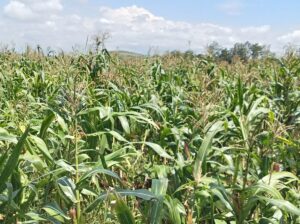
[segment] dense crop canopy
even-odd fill
[[[104,50],[86,55],[70,55],[44,56],[39,52],[28,52],[22,55],[9,52],[0,53],[0,222],[11,223],[168,223],[180,224],[205,223],[300,223],[300,188],[299,184],[300,166],[300,59],[293,56],[277,59],[259,59],[246,62],[235,61],[231,64],[215,62],[209,58],[172,56],[139,58],[120,58]]]

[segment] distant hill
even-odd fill
[[[126,51],[118,50],[120,51],[110,51],[111,54],[116,55],[120,57],[128,58],[132,58],[132,57],[134,58],[139,57],[137,58],[143,57],[147,56],[146,55],[134,52]]]

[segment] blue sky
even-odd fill
[[[173,20],[180,20],[190,22],[209,22],[232,26],[245,26],[262,25],[266,24],[277,26],[286,25],[290,26],[300,24],[300,19],[299,14],[300,4],[299,0],[232,0],[211,0],[207,1],[203,0],[190,0],[186,1],[180,0],[138,0],[134,1],[124,0],[116,0],[112,1],[106,0],[90,0],[86,5],[88,9],[85,13],[89,13],[92,9],[92,12],[100,6],[110,6],[115,8],[135,5],[146,8],[154,14],[160,16]],[[71,5],[73,1],[68,1]]]
[[[109,49],[121,49],[142,52],[146,52],[150,50],[161,51],[178,49],[183,50],[191,49],[197,51],[204,51],[209,43],[216,41],[227,48],[236,42],[250,41],[270,45],[272,50],[279,52],[283,50],[284,46],[291,45],[300,46],[300,17],[298,13],[300,6],[300,0],[212,0],[208,1],[200,0],[187,1],[173,0],[112,0],[5,0],[0,2],[0,27],[1,31],[0,42],[21,48],[28,44],[35,46],[39,44],[44,47],[58,48],[68,50],[75,46],[79,48],[85,45],[87,37],[91,39],[96,35],[109,34],[109,38],[106,42]]]

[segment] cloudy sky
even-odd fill
[[[110,38],[106,41],[106,46],[111,50],[119,49],[145,53],[150,49],[155,49],[161,51],[178,49],[183,50],[191,49],[198,52],[203,51],[208,44],[215,41],[229,48],[233,43],[247,41],[270,45],[273,51],[281,52],[287,44],[300,45],[300,18],[299,14],[300,0],[212,0],[208,1],[202,0],[130,0],[0,0],[0,44],[7,44],[21,50],[27,44],[34,46],[38,44],[44,47],[50,46],[55,49],[71,50],[75,46],[84,46],[88,37],[90,39],[96,34],[109,33]]]

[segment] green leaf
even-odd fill
[[[244,87],[240,76],[239,75],[238,80],[237,92],[238,98],[238,102],[240,110],[241,112],[243,109],[243,102],[244,96],[243,98],[244,91]]]
[[[220,190],[220,188],[216,189],[218,188],[215,188],[211,190],[214,195],[217,196],[226,207],[229,211],[233,211],[232,205],[230,204],[229,200],[225,191]]]
[[[145,189],[130,190],[126,190],[120,189],[122,190],[116,190],[117,193],[122,196],[132,196],[140,198],[144,200],[151,200],[156,198],[155,194],[154,194],[151,192]]]
[[[74,193],[75,189],[75,185],[71,179],[66,177],[62,177],[57,180],[58,185],[62,192],[68,199],[74,203],[76,203],[77,202],[76,197]]]
[[[118,118],[122,126],[122,127],[124,130],[126,134],[130,134],[130,129],[128,119],[124,116],[118,116]]]
[[[100,132],[90,133],[92,134],[87,134],[87,136],[100,136],[104,134],[108,134],[107,133],[111,135],[118,140],[124,142],[128,142],[125,138],[121,136],[118,132],[114,131],[98,131]]]
[[[85,212],[89,213],[90,212],[96,208],[97,208],[98,204],[104,200],[108,198],[109,194],[108,192],[105,192],[101,194],[85,209]]]
[[[114,131],[109,131],[108,133],[110,134],[115,138],[120,141],[124,142],[128,142],[125,138],[121,136],[118,132]]]
[[[36,169],[37,171],[42,172],[47,168],[47,164],[40,158],[41,157],[35,154],[32,154],[27,151],[24,155],[22,155],[21,159],[27,161],[33,165]]]
[[[56,118],[58,123],[62,129],[66,132],[68,131],[68,127],[63,118],[57,114],[56,113]]]
[[[261,103],[262,101],[266,99],[266,98],[267,97],[263,96],[261,97],[254,101],[254,102],[247,116],[247,120],[250,122],[255,120],[259,115],[264,114],[268,114],[270,110],[267,108],[262,107],[258,107]]]
[[[259,193],[266,193],[274,198],[279,199],[283,199],[283,198],[280,192],[273,186],[268,184],[262,183],[258,183],[254,185],[249,187],[248,190],[253,190],[252,195],[259,195]]]
[[[33,212],[29,212],[25,214],[26,216],[32,219],[32,221],[48,221],[42,217],[40,217],[42,216],[38,214]]]
[[[181,218],[182,216],[186,216],[185,208],[184,207],[181,203],[177,198],[173,198],[168,195],[167,194],[165,201],[164,199],[164,204],[167,206],[168,210],[168,215],[170,222],[170,223],[175,224],[180,224],[182,223]]]
[[[218,197],[226,208],[232,212],[233,212],[234,208],[234,206],[231,200],[231,198],[229,198],[229,196],[224,186],[219,184],[211,183],[210,185],[212,194]]]
[[[17,143],[17,139],[16,136],[10,134],[4,129],[0,127],[0,141],[4,141],[13,143]]]
[[[151,193],[152,191],[154,195],[161,196],[165,196],[167,191],[168,185],[168,179],[166,178],[162,178],[160,179],[154,179],[152,180],[151,189]]]
[[[23,147],[29,132],[29,127],[28,127],[23,134],[17,144],[12,151],[1,173],[0,178],[0,192],[1,194],[6,187],[5,183],[13,172],[16,167],[17,167],[20,154],[21,154]]]
[[[0,157],[0,173],[2,169],[2,167],[3,167],[6,160],[8,156],[8,151],[4,152]]]
[[[62,223],[65,223],[65,220],[70,220],[70,217],[67,216],[58,205],[58,204],[53,202],[43,207],[42,210],[43,210],[52,218],[53,218],[58,221]]]
[[[259,181],[260,183],[264,183],[270,185],[274,187],[278,184],[281,179],[287,179],[284,182],[285,186],[286,185],[291,182],[300,180],[295,175],[289,172],[284,171],[282,172],[272,172],[271,174],[267,175],[260,180]]]
[[[45,157],[48,161],[53,162],[54,162],[54,161],[43,139],[40,138],[36,136],[30,136],[30,140],[36,145],[39,150]]]
[[[98,138],[102,139],[100,141],[100,146],[99,144],[100,150],[100,155],[104,155],[105,150],[110,148],[109,147],[109,146],[106,135],[102,135],[102,136]]]
[[[222,130],[223,130],[223,122],[219,121],[215,123],[214,123],[206,134],[200,147],[198,151],[197,156],[195,162],[193,174],[196,182],[199,183],[202,176],[202,165],[207,155],[209,150],[211,150],[212,144],[213,139],[216,134]]]
[[[135,223],[133,215],[129,208],[126,204],[122,199],[122,198],[115,194],[116,198],[116,202],[115,209],[119,223],[122,224],[133,224]]]
[[[105,169],[104,169],[101,167],[97,167],[87,172],[83,175],[82,175],[77,184],[79,186],[88,178],[96,174],[99,174],[100,173],[108,175],[115,178],[121,182],[121,180],[117,174],[109,170]]]
[[[155,143],[149,142],[145,142],[143,143],[152,149],[161,157],[166,158],[172,160],[174,160],[174,158],[167,153],[161,146]]]
[[[290,214],[297,215],[295,216],[300,216],[300,208],[298,208],[294,205],[288,201],[280,199],[273,199],[265,197],[258,197],[261,199],[268,203],[269,203]]]
[[[50,111],[48,116],[44,119],[41,125],[40,131],[38,136],[43,139],[45,138],[47,130],[52,122],[54,120],[55,116],[54,112]]]
[[[168,179],[164,178],[160,178],[162,179],[153,179],[152,182],[151,186],[151,190],[158,199],[158,200],[152,202],[152,205],[150,209],[149,223],[152,224],[154,224],[161,223],[163,207],[163,201],[167,191],[168,185]]]
[[[140,198],[146,200],[150,200],[157,199],[156,195],[149,191],[144,189],[132,190],[120,189],[113,191],[116,192],[118,195],[123,196],[132,196]],[[105,192],[101,194],[86,208],[85,212],[90,212],[97,207],[99,203],[108,198],[111,192]]]
[[[218,219],[214,219],[215,224],[227,224],[227,222],[223,220]]]
[[[72,165],[69,164],[65,161],[61,159],[62,160],[58,160],[56,163],[56,165],[57,165],[64,169],[64,170],[73,174],[75,174],[75,170]]]

